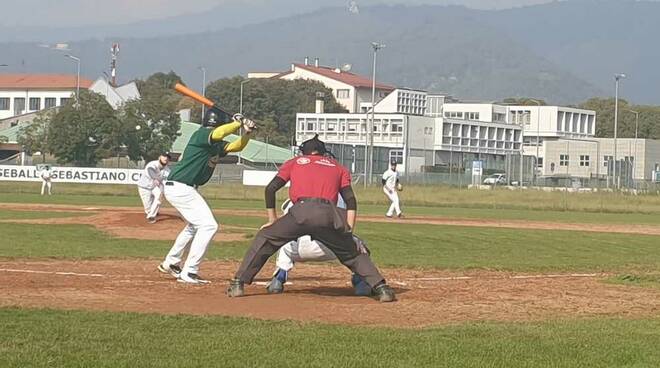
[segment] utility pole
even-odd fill
[[[385,48],[387,46],[376,42],[372,42],[371,45],[373,49],[373,59],[372,82],[372,92],[371,115],[371,120],[367,132],[369,148],[364,151],[368,153],[369,170],[366,170],[367,166],[367,157],[365,154],[365,175],[368,175],[368,182],[371,183],[373,174],[373,161],[374,157],[373,136],[374,123],[375,116],[376,82],[377,52],[381,49]],[[368,184],[365,176],[365,186]]]
[[[614,133],[614,137],[613,142],[614,146],[613,155],[614,160],[613,175],[615,183],[615,188],[619,190],[619,182],[617,174],[617,166],[618,162],[617,153],[617,145],[618,123],[618,108],[619,90],[619,86],[620,80],[626,78],[625,74],[619,73],[621,74],[615,74],[615,102]]]
[[[201,66],[197,68],[202,72],[202,96],[206,97],[205,93],[206,83],[206,68]],[[202,106],[202,119],[204,119],[205,115],[205,109],[206,107],[203,103]]]
[[[635,170],[637,162],[637,152],[638,132],[639,112],[631,110],[628,111],[636,115],[635,126],[635,131],[633,157],[632,167],[632,171],[633,183],[635,180]]]
[[[79,106],[80,79],[81,59],[75,56],[68,54],[64,56],[73,60],[77,63],[77,72],[76,93],[76,104],[78,108]]]
[[[239,108],[239,112],[242,116],[243,112],[243,98],[244,84],[250,82],[250,79],[246,79],[240,82],[240,93]],[[238,164],[242,163],[241,162],[241,153],[239,150],[238,155]]]

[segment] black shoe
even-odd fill
[[[230,282],[229,287],[227,290],[227,296],[230,297],[240,297],[244,296],[244,283],[238,279],[232,279]]]
[[[166,267],[164,263],[160,263],[158,267],[158,270],[163,273],[169,274],[178,279],[181,272],[181,268],[179,266],[175,265],[171,265],[167,266]]]
[[[210,284],[211,282],[207,280],[204,279],[197,274],[193,273],[181,273],[177,281],[182,283],[195,284]]]
[[[392,302],[396,300],[395,292],[394,291],[389,285],[385,284],[382,284],[374,288],[374,297],[380,301],[381,302]]]

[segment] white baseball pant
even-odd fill
[[[202,196],[193,187],[177,182],[168,182],[165,186],[164,191],[165,197],[172,206],[176,208],[187,223],[186,227],[182,231],[178,236],[163,263],[167,266],[172,265],[179,265],[182,260],[183,253],[190,242],[190,248],[186,261],[182,268],[182,273],[189,273],[198,274],[199,266],[207,250],[209,244],[218,229],[218,225],[210,208]]]
[[[48,195],[51,195],[51,190],[52,184],[51,180],[42,180],[41,195],[43,195],[45,194],[45,190],[47,187],[48,191]]]
[[[386,188],[384,186],[383,190],[385,194],[389,199],[391,202],[391,204],[386,214],[389,217],[393,216],[396,213],[397,216],[401,214],[402,212],[400,208],[399,198],[396,189],[392,189],[391,192]]]
[[[138,186],[138,191],[143,204],[144,210],[147,218],[156,217],[160,209],[161,203],[161,197],[163,189],[159,185],[150,190]]]
[[[278,252],[276,263],[277,267],[286,271],[290,271],[293,267],[295,262],[318,261],[318,262],[336,260],[336,256],[326,247],[318,241],[312,240],[310,236],[303,236],[294,241],[292,241],[284,245]]]

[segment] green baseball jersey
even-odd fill
[[[227,155],[225,150],[226,142],[222,141],[216,142],[212,142],[210,138],[213,128],[209,127],[200,127],[191,137],[184,151],[182,160],[177,164],[168,177],[168,180],[179,182],[192,186],[200,186],[205,184],[211,177],[220,158]]]

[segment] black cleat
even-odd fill
[[[381,302],[392,302],[396,300],[395,292],[394,291],[389,285],[385,284],[382,284],[374,288],[374,297],[380,301]]]
[[[240,297],[244,296],[244,283],[238,279],[232,279],[227,290],[227,296],[230,297]]]
[[[164,263],[160,263],[162,264],[159,264],[157,269],[162,273],[169,274],[178,279],[181,272],[181,268],[179,266],[175,265],[171,265],[167,266],[166,267]]]

